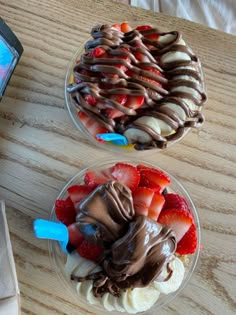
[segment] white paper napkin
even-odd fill
[[[236,0],[170,0],[131,0],[131,5],[140,7],[169,15],[178,17],[193,21],[228,33],[236,34]]]
[[[14,261],[10,239],[5,210],[5,203],[2,201],[0,201],[0,315],[19,315],[19,290]]]

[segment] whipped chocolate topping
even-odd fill
[[[91,34],[93,38],[85,43],[85,52],[74,69],[75,84],[69,85],[67,91],[71,93],[76,105],[81,110],[106,127],[108,131],[123,133],[129,128],[138,128],[149,134],[152,140],[146,144],[136,143],[134,147],[138,150],[156,147],[162,148],[166,146],[168,141],[175,140],[182,136],[185,128],[198,127],[203,123],[204,118],[200,111],[202,105],[206,100],[201,64],[196,56],[183,40],[181,33],[176,31],[164,33],[155,28],[140,30],[134,30],[124,33],[110,25],[98,25],[92,29]],[[142,115],[156,117],[171,127],[174,132],[166,136],[155,130],[146,126],[135,124],[135,120]],[[108,97],[119,94],[135,96],[144,96],[145,100],[141,108],[137,110],[129,108]],[[167,100],[171,100],[186,111],[186,119],[180,119],[173,109],[164,110]],[[112,119],[107,117],[101,105],[114,108],[122,112],[126,116]],[[106,57],[91,57],[90,50],[96,47],[100,47],[106,51]],[[92,106],[83,98],[87,93],[95,97],[101,106]],[[138,52],[145,57],[145,62],[139,62],[135,56]],[[146,69],[147,65],[160,71],[160,75]],[[144,36],[158,35],[158,40],[152,40]]]
[[[170,227],[162,225],[153,220],[141,215],[135,217],[134,213],[132,196],[130,190],[123,185],[116,181],[111,181],[100,185],[83,200],[79,204],[77,209],[79,213],[76,218],[77,226],[87,240],[104,245],[104,256],[97,262],[103,270],[83,277],[78,277],[72,274],[71,280],[78,281],[93,280],[93,292],[96,297],[101,296],[107,292],[119,296],[121,291],[128,288],[141,287],[147,286],[151,282],[155,280],[163,281],[168,280],[172,272],[168,264],[174,259],[174,255],[176,248],[176,239],[174,233]],[[163,270],[166,275],[163,280]]]
[[[115,241],[124,234],[128,223],[133,219],[135,212],[134,212],[132,195],[130,189],[116,181],[108,181],[107,183],[98,185],[91,193],[78,204],[76,209],[78,214],[76,218],[77,226],[78,228],[88,241],[105,246],[110,243]]]

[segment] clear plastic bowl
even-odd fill
[[[177,291],[167,295],[161,294],[156,303],[149,311],[137,313],[139,314],[152,315],[156,315],[160,308],[169,303],[180,293],[189,281],[195,269],[199,257],[200,247],[200,224],[197,210],[191,198],[185,189],[180,183],[180,182],[167,172],[163,170],[170,177],[171,181],[168,187],[169,190],[181,195],[185,198],[188,204],[196,226],[197,232],[197,247],[195,253],[187,256],[189,261],[185,269],[185,274],[183,282]],[[58,242],[54,241],[49,241],[49,250],[52,266],[68,293],[73,299],[86,306],[88,310],[97,314],[107,314],[122,315],[120,314],[128,315],[128,313],[123,313],[115,311],[110,312],[106,310],[101,306],[95,306],[88,303],[84,297],[78,295],[70,280],[66,276],[64,268],[67,256],[61,249]],[[85,172],[89,169],[101,169],[110,167],[118,162],[124,162],[135,165],[139,164],[143,164],[161,169],[158,165],[147,163],[143,161],[121,160],[110,160],[101,163],[95,164],[81,170],[67,183],[59,194],[57,199],[63,199],[67,197],[67,189],[70,185],[82,183]],[[53,207],[50,218],[50,220],[57,221]],[[78,304],[78,313],[79,315],[80,308]]]
[[[101,142],[97,140],[91,135],[87,129],[81,122],[78,116],[78,112],[80,111],[78,104],[74,101],[71,95],[67,90],[67,86],[73,82],[73,70],[77,60],[79,59],[82,53],[84,53],[84,44],[87,42],[83,42],[74,55],[69,63],[66,75],[65,84],[65,95],[66,107],[69,113],[70,117],[77,128],[84,133],[91,144],[96,146],[101,149],[105,149],[109,151],[117,152],[121,152],[125,154],[136,153],[144,155],[148,153],[149,155],[153,153],[162,152],[177,143],[187,135],[191,128],[185,128],[182,136],[176,140],[170,141],[167,142],[167,146],[163,149],[159,148],[155,148],[148,150],[136,150],[132,144],[124,145],[117,145],[110,142]]]

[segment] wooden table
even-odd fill
[[[235,217],[236,167],[236,134],[235,129],[236,110],[236,37],[219,32],[184,20],[134,8],[106,0],[49,0],[20,0],[0,0],[0,14],[12,28],[23,43],[25,51],[7,89],[5,96],[0,104],[0,197],[6,200],[7,214],[21,292],[22,314],[37,315],[56,315],[91,314],[84,305],[79,306],[65,291],[52,269],[48,252],[47,242],[35,239],[32,232],[32,219],[36,217],[48,218],[54,200],[66,181],[81,168],[94,162],[113,157],[111,153],[101,151],[89,145],[87,140],[74,126],[65,108],[64,93],[63,87],[67,65],[79,45],[87,38],[89,29],[97,23],[129,21],[134,24],[145,22],[159,26],[166,30],[182,30],[186,40],[198,55],[202,61],[206,79],[209,99],[205,109],[206,121],[201,130],[191,132],[183,141],[161,154],[153,155],[144,158],[150,162],[155,162],[178,178],[188,190],[199,210],[202,227],[202,242],[203,248],[197,269],[189,284],[175,301],[160,311],[160,314],[207,314],[230,315],[236,313],[236,277],[235,273],[236,253],[236,221]]]

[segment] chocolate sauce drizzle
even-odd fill
[[[109,25],[98,25],[92,29],[91,34],[93,38],[85,43],[85,53],[81,55],[81,59],[75,67],[73,72],[75,83],[68,86],[67,91],[71,93],[76,106],[81,110],[107,128],[108,131],[123,133],[130,128],[134,128],[142,130],[150,135],[152,140],[148,143],[134,143],[137,150],[150,149],[155,147],[162,148],[166,147],[168,142],[176,140],[182,136],[186,128],[199,128],[205,119],[200,109],[206,100],[206,95],[200,61],[182,39],[181,33],[176,31],[163,33],[156,28],[152,28],[144,30],[134,30],[124,33]],[[157,117],[172,128],[171,134],[165,136],[146,125],[140,124],[135,120],[143,116]],[[109,96],[123,94],[130,96],[144,96],[144,104],[138,109],[127,108],[116,101],[109,98]],[[103,106],[114,108],[122,112],[124,116],[112,119],[107,117]],[[93,57],[88,53],[95,47],[100,47],[106,51],[107,57]],[[173,109],[167,108],[166,104],[174,104],[183,109],[186,115],[185,119],[181,118]],[[86,94],[92,95],[100,105],[92,106],[85,99]],[[160,71],[160,75],[145,69],[149,66]],[[141,62],[136,59],[137,54],[142,54],[146,62]],[[147,37],[151,35],[158,35],[160,40],[152,40]],[[112,73],[113,76],[107,75]],[[173,54],[177,54],[174,58]]]

